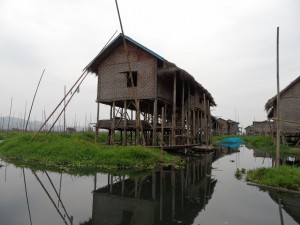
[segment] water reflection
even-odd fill
[[[92,224],[97,224],[114,225],[121,224],[125,225],[130,224],[134,225],[137,224],[151,225],[158,224],[172,224],[176,223],[187,224],[192,224],[195,217],[205,207],[212,195],[217,181],[211,177],[212,153],[199,160],[191,159],[187,167],[183,170],[177,171],[173,168],[164,169],[162,168],[158,171],[154,171],[150,176],[131,179],[121,176],[108,175],[108,185],[99,188],[93,192],[93,209]]]
[[[286,212],[299,224],[300,224],[300,195],[298,195],[287,193],[271,190],[269,190],[268,193],[270,196],[274,201],[274,202],[278,203],[280,213],[282,213],[282,208]],[[284,220],[282,216],[281,217],[281,223],[284,224]]]
[[[299,218],[300,200],[299,196],[279,192],[260,190],[234,178],[234,171],[238,168],[252,169],[263,166],[268,167],[272,166],[272,159],[244,147],[234,148],[227,148],[223,147],[209,154],[200,155],[196,157],[186,157],[188,163],[185,169],[179,170],[169,167],[129,176],[99,173],[89,176],[74,176],[69,174],[48,172],[36,172],[29,169],[19,168],[1,161],[0,174],[0,224],[31,225],[41,224],[45,225],[60,224],[96,225],[118,225],[137,224],[150,225],[157,224],[161,225],[182,224],[245,224],[300,224]]]

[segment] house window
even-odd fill
[[[127,83],[127,87],[137,86],[137,71],[133,71],[131,72],[132,74],[132,80],[131,79],[129,71],[127,72],[126,73]],[[133,79],[133,84],[132,86],[132,81]]]

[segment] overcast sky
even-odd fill
[[[215,116],[238,121],[243,128],[251,124],[253,120],[261,121],[266,119],[265,102],[276,94],[276,28],[280,26],[280,90],[286,86],[300,75],[300,0],[213,0],[208,1],[198,0],[154,0],[150,1],[140,0],[119,0],[119,6],[123,23],[125,34],[187,71],[212,94],[217,105],[211,112]],[[71,87],[80,75],[84,67],[94,58],[116,30],[120,31],[116,8],[114,0],[0,0],[0,116],[9,116],[11,97],[13,100],[12,113],[16,118],[24,115],[26,102],[28,112],[36,86],[43,70],[45,71],[32,113],[32,117],[40,121],[44,110],[48,116],[63,96],[64,86]],[[68,124],[72,124],[75,119],[83,125],[86,117],[94,122],[96,118],[96,92],[97,80],[95,75],[89,75],[81,87],[80,93],[75,95],[67,111]],[[107,109],[101,106],[101,118],[107,117]]]

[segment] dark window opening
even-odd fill
[[[133,71],[131,72],[132,74],[132,80],[131,81],[130,73],[128,72],[126,72],[127,82],[127,87],[137,86],[137,71]],[[133,79],[133,84],[132,86],[132,81]]]

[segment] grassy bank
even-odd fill
[[[282,166],[278,168],[261,168],[253,170],[247,171],[246,180],[257,184],[288,189],[291,190],[300,191],[300,167]],[[266,152],[271,155],[275,156],[276,151],[276,147],[273,143],[271,137],[263,136],[236,136],[244,140],[247,146],[261,152]],[[281,157],[290,156],[300,157],[300,148],[292,148],[285,145],[281,145],[280,149],[280,153]],[[219,144],[221,140],[232,136],[217,136],[212,138],[215,144]],[[238,170],[235,175],[238,178],[243,175]]]
[[[278,168],[261,168],[253,170],[249,170],[247,173],[246,180],[255,183],[268,186],[277,187],[283,188],[291,190],[300,191],[300,168],[298,167],[282,166]]]
[[[0,145],[0,157],[7,161],[25,165],[32,165],[36,167],[41,167],[54,168],[66,170],[89,169],[103,169],[107,170],[122,169],[151,169],[156,167],[162,162],[167,164],[180,165],[182,160],[178,157],[172,156],[164,152],[162,153],[157,149],[151,149],[140,146],[117,147],[94,143],[94,133],[58,134],[50,134],[47,136],[44,134],[39,135],[34,141],[31,142],[32,134],[27,134],[1,133],[0,140],[5,139]],[[105,139],[106,135],[101,135],[100,140]]]

